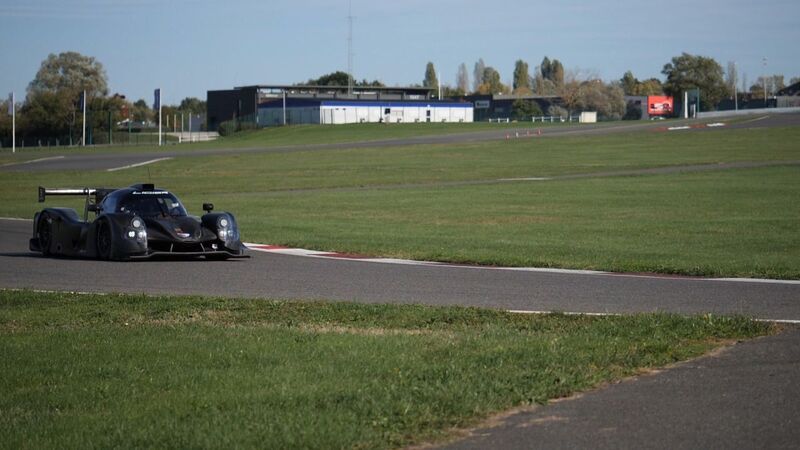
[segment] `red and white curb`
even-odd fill
[[[651,274],[627,273],[586,270],[551,268],[483,266],[440,262],[390,258],[379,258],[356,254],[321,251],[287,247],[267,244],[245,243],[248,249],[259,252],[315,258],[345,260],[372,263],[453,268],[480,270],[491,270],[525,272],[548,273],[580,275],[595,275],[620,277],[643,278],[665,280],[732,282],[800,285],[800,280],[755,279],[751,278],[713,278]]]

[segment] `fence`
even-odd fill
[[[547,122],[552,123],[560,122],[562,123],[575,122],[579,122],[580,116],[569,116],[565,117],[561,116],[532,116],[530,121],[534,123],[538,121],[543,123]],[[507,118],[489,118],[488,121],[490,123],[509,123],[513,121],[518,121]]]

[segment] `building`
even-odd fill
[[[551,106],[561,104],[561,98],[557,96],[506,94],[488,94],[486,95],[477,94],[464,97],[465,100],[474,104],[474,121],[485,121],[491,119],[505,119],[514,117],[514,101],[522,101],[537,105],[544,115],[549,115],[548,111]]]
[[[252,123],[258,127],[291,124],[337,124],[374,122],[395,123],[434,122],[473,122],[473,104],[466,101],[442,101],[431,98],[432,89],[416,87],[374,87],[357,86],[350,90],[345,86],[308,86],[256,85],[239,87],[229,90],[207,91],[208,129],[212,131],[217,130],[220,123],[233,119]]]

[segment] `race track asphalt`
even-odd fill
[[[419,303],[435,305],[461,305],[516,310],[616,313],[664,311],[685,314],[743,314],[763,319],[800,320],[800,283],[773,283],[711,280],[675,277],[534,272],[473,267],[403,265],[250,252],[251,259],[222,261],[189,260],[177,261],[108,262],[89,260],[44,258],[27,250],[32,224],[28,221],[0,220],[0,287],[75,291],[205,295],[231,297],[349,301],[384,303]]]

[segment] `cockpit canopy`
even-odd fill
[[[136,189],[140,186],[117,190],[109,194],[103,199],[101,205],[104,212],[125,213],[136,215],[143,217],[180,217],[187,216],[187,212],[179,200],[172,194],[166,191],[158,190],[148,190]]]

